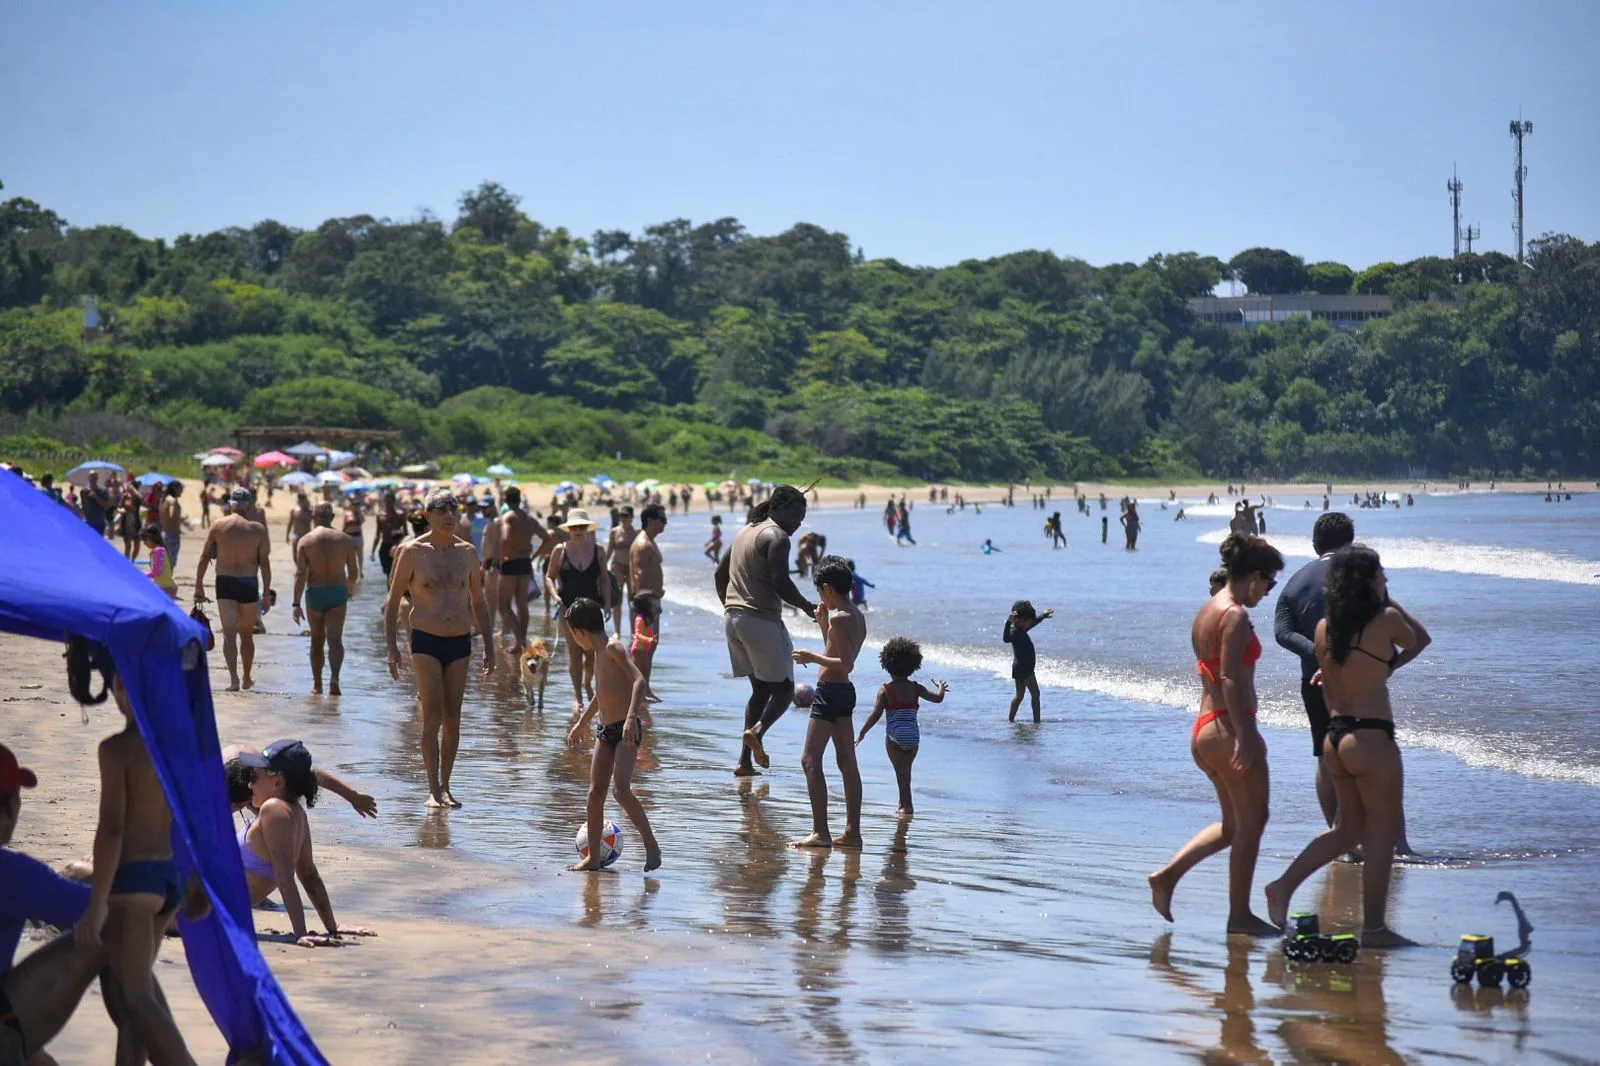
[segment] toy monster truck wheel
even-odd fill
[[[1506,971],[1504,966],[1499,960],[1490,960],[1479,966],[1477,974],[1480,987],[1499,987]]]

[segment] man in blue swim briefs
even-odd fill
[[[254,512],[254,493],[243,487],[232,490],[229,496],[230,513],[209,526],[196,571],[194,599],[196,606],[207,601],[204,578],[213,559],[217,565],[216,592],[218,614],[223,630],[223,652],[230,678],[229,691],[251,688],[254,683],[251,672],[254,658],[253,628],[258,615],[257,604],[271,588],[270,543],[265,523],[254,521],[246,515]],[[243,655],[242,687],[237,660],[241,650]]]
[[[296,623],[302,622],[302,595],[311,633],[310,659],[313,675],[313,693],[321,694],[325,649],[330,670],[329,695],[340,696],[339,676],[344,654],[342,639],[348,601],[355,593],[360,572],[360,546],[354,537],[332,527],[334,512],[331,504],[322,502],[313,509],[314,528],[300,540],[297,551],[293,607],[293,618]]]
[[[478,555],[469,541],[456,537],[458,502],[448,489],[435,489],[423,501],[427,531],[397,548],[384,613],[388,666],[393,679],[400,679],[401,657],[397,641],[401,598],[409,594],[413,605],[409,616],[411,661],[423,716],[421,746],[429,793],[427,807],[461,807],[449,788],[459,741],[460,718],[474,631],[484,636],[483,677],[491,676],[496,661]]]

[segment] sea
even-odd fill
[[[622,813],[623,858],[603,875],[567,875],[586,792],[588,753],[565,746],[573,696],[559,648],[542,712],[530,706],[512,669],[469,684],[454,786],[463,810],[425,812],[414,697],[383,670],[380,573],[370,573],[349,621],[343,698],[319,703],[318,758],[380,795],[385,815],[375,824],[316,812],[319,854],[338,843],[454,849],[507,871],[493,891],[465,893],[449,905],[460,918],[495,925],[586,928],[619,959],[616,982],[574,1032],[573,1054],[635,1061],[970,1062],[1150,1061],[1595,1062],[1600,978],[1600,491],[1548,503],[1541,495],[1418,491],[1399,507],[1361,508],[1337,499],[1388,570],[1391,595],[1426,624],[1434,641],[1390,686],[1405,764],[1408,837],[1425,858],[1395,868],[1390,924],[1423,947],[1363,954],[1352,966],[1289,963],[1278,944],[1224,936],[1226,856],[1201,864],[1178,889],[1171,926],[1151,910],[1145,876],[1217,814],[1212,787],[1190,758],[1189,733],[1200,691],[1188,638],[1233,505],[1161,496],[1139,500],[1144,527],[1135,551],[1124,550],[1114,500],[1083,515],[1059,493],[1040,512],[1020,493],[1011,508],[990,494],[955,510],[910,496],[914,545],[895,543],[884,527],[880,497],[863,509],[813,509],[806,522],[869,581],[868,644],[855,675],[864,713],[884,676],[875,651],[891,635],[921,642],[924,682],[949,682],[946,702],[922,707],[913,820],[900,822],[881,727],[859,747],[865,794],[862,852],[801,852],[786,846],[811,826],[800,760],[805,712],[792,710],[767,737],[773,768],[754,780],[733,777],[748,683],[730,677],[706,542],[709,512],[674,513],[662,538],[668,592],[654,681],[658,693],[636,782],[664,851],[665,866],[649,876]],[[1252,614],[1265,649],[1256,674],[1273,791],[1256,892],[1321,829],[1296,659],[1272,641],[1273,593]],[[1528,991],[1454,986],[1447,971],[1460,934],[1485,933],[1511,948],[1518,923],[1499,893],[1512,892],[1534,925]],[[1007,722],[1011,659],[1000,629],[1015,599],[1056,612],[1034,631],[1044,720]],[[1360,929],[1360,866],[1337,862],[1308,881],[1293,902],[1333,931]],[[1265,507],[1266,533],[1294,569],[1307,562],[1322,495],[1306,490]],[[712,944],[721,963],[687,975],[627,956],[635,935]],[[303,685],[300,645],[268,654],[264,686]],[[1053,549],[1042,527],[1049,511],[1061,510],[1069,546]],[[798,646],[817,647],[815,624],[795,614],[787,622]],[[843,795],[830,757],[831,819],[842,829]],[[549,974],[525,975],[531,1011]],[[533,633],[555,636],[535,604]]]

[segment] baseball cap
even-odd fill
[[[239,487],[232,490],[229,494],[229,502],[235,506],[248,505],[253,501],[253,493],[248,489],[243,487]]]
[[[303,773],[311,771],[313,764],[312,755],[300,740],[284,739],[272,743],[261,753],[241,752],[237,757],[242,764],[257,769],[266,769],[276,773]]]
[[[13,753],[5,745],[0,745],[0,795],[7,795],[21,788],[34,788],[37,784],[37,778],[32,771],[21,767]]]

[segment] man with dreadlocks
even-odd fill
[[[793,694],[792,645],[781,614],[783,601],[814,618],[818,607],[803,596],[790,577],[790,538],[806,518],[807,504],[803,491],[785,484],[750,512],[747,524],[734,536],[730,549],[719,562],[715,576],[716,591],[725,609],[725,631],[733,675],[750,678],[752,693],[745,710],[744,745],[733,773],[738,776],[755,775],[752,759],[765,769],[771,763],[761,743],[765,734],[790,705]]]

